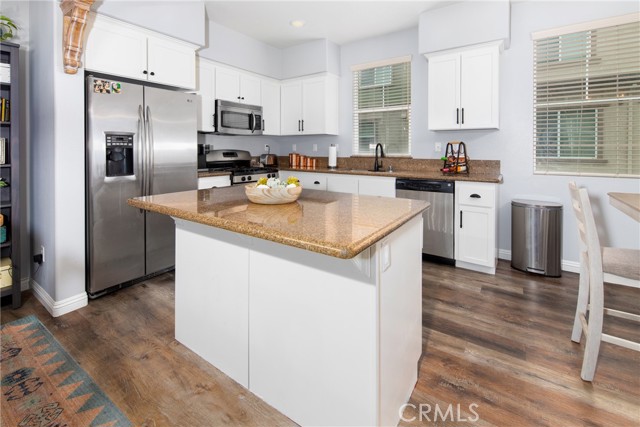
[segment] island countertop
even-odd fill
[[[244,186],[207,189],[140,197],[127,200],[130,206],[263,239],[343,259],[352,258],[389,234],[429,207],[429,203],[423,201],[348,194],[304,189],[298,200],[294,203],[279,205],[261,205],[250,202],[246,197]]]

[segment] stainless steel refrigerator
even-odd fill
[[[86,220],[87,242],[87,291],[92,298],[150,275],[171,269],[174,265],[175,234],[173,221],[170,217],[133,208],[127,204],[127,198],[197,189],[197,113],[194,95],[89,75],[86,79]]]

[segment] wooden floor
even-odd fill
[[[496,277],[428,263],[423,264],[423,355],[417,384],[400,425],[484,426],[640,426],[640,353],[603,343],[594,383],[579,380],[582,346],[569,341],[577,292],[577,275],[566,272],[561,279],[542,278],[512,270],[506,262],[500,262]],[[295,424],[191,352],[173,339],[174,282],[172,273],[166,275],[90,302],[89,306],[58,318],[51,318],[34,297],[25,292],[23,307],[15,311],[3,306],[1,314],[2,323],[34,313],[136,426],[284,426]],[[639,295],[624,287],[606,295],[608,305],[639,311]],[[605,329],[640,341],[640,330],[632,324],[617,320],[606,324]]]

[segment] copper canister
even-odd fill
[[[317,167],[317,159],[315,158],[312,159],[312,163],[311,167],[312,169],[316,169]]]
[[[308,168],[308,169],[312,168],[313,159],[310,157],[309,156],[306,160],[306,168]]]
[[[307,167],[306,166],[306,156],[304,155],[299,155],[298,166],[298,167],[303,168]]]
[[[292,153],[291,156],[290,167],[295,168],[299,167],[298,166],[299,156],[297,153]]]

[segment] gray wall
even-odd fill
[[[198,55],[204,58],[230,65],[238,68],[275,78],[280,79],[282,75],[282,54],[281,50],[211,21],[208,21],[208,42],[207,47],[199,51]]]
[[[36,271],[36,265],[31,263],[31,277],[42,286],[49,295],[55,298],[54,277],[54,263],[48,261],[54,259],[54,244],[55,240],[54,223],[54,155],[55,142],[54,77],[52,71],[54,60],[54,27],[53,23],[54,9],[57,5],[51,2],[30,2],[29,27],[39,29],[30,33],[30,49],[29,53],[30,69],[30,97],[29,101],[31,129],[30,138],[30,202],[29,209],[31,218],[30,229],[32,247],[37,248],[45,244],[47,261]]]
[[[162,33],[202,46],[207,43],[205,32],[206,13],[203,1],[133,1],[111,0],[98,0],[92,7],[93,11],[142,27]]]

